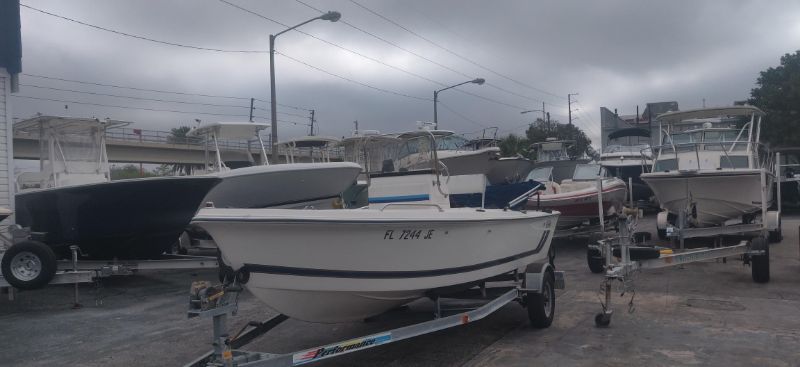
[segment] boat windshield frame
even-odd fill
[[[592,163],[587,163],[583,164],[577,164],[574,169],[573,174],[572,181],[586,181],[595,180],[599,177],[607,177],[607,172],[605,167],[600,164]]]

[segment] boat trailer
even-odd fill
[[[236,315],[238,307],[238,295],[244,289],[235,282],[229,285],[211,286],[209,282],[193,282],[190,294],[188,317],[212,318],[213,327],[212,350],[189,363],[185,367],[237,367],[294,366],[314,362],[411,338],[470,323],[484,318],[515,300],[528,309],[528,314],[532,327],[543,328],[548,327],[552,321],[555,309],[555,289],[564,289],[564,272],[554,270],[549,263],[530,265],[525,273],[514,272],[491,280],[463,292],[438,294],[433,292],[428,295],[435,303],[434,319],[343,341],[283,354],[249,351],[240,349],[250,342],[287,320],[287,316],[280,314],[262,322],[250,322],[232,336],[226,331],[228,314]],[[441,300],[461,300],[482,301],[481,305],[475,308],[445,308]]]
[[[100,279],[115,276],[134,275],[141,271],[174,270],[203,269],[215,269],[219,267],[217,258],[212,256],[168,255],[156,260],[115,260],[111,261],[99,260],[79,260],[78,254],[80,249],[76,246],[70,246],[72,256],[71,260],[60,260],[56,263],[57,269],[53,277],[47,284],[74,284],[74,292],[73,307],[77,308],[81,307],[79,292],[79,283],[97,283]],[[0,290],[7,292],[9,300],[14,301],[17,289],[9,283],[0,274]],[[0,233],[1,242],[11,241],[5,234]],[[3,256],[3,244],[0,242],[0,260]]]
[[[712,237],[713,243],[711,247],[673,253],[672,249],[638,245],[635,231],[638,220],[642,215],[641,210],[626,208],[622,211],[625,218],[624,224],[620,229],[620,235],[602,240],[588,246],[587,255],[588,264],[592,272],[599,273],[605,271],[605,278],[601,286],[601,301],[602,311],[595,316],[595,324],[599,327],[609,326],[613,311],[611,307],[612,286],[616,283],[621,297],[630,293],[629,312],[634,312],[635,285],[634,276],[643,270],[679,266],[690,263],[721,258],[725,262],[727,257],[741,256],[743,263],[751,266],[752,277],[755,282],[762,283],[769,281],[769,247],[766,227],[759,225],[755,227],[746,224],[742,227],[730,226],[702,228],[685,228],[675,232],[673,238],[674,242],[680,242],[683,251],[683,240],[687,238]],[[742,240],[734,245],[725,245],[723,235],[737,235],[753,236],[753,230],[757,230],[755,236],[748,240]]]

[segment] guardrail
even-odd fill
[[[111,128],[106,131],[106,139],[107,143],[119,142],[132,143],[166,144],[193,149],[204,149],[206,139],[197,137],[186,137],[176,136],[167,131],[125,128]],[[248,151],[254,154],[261,154],[258,141],[249,142],[234,140],[218,140],[218,144],[221,150]],[[320,151],[307,148],[294,148],[294,157],[310,157],[315,160],[324,158]],[[333,160],[341,160],[344,156],[342,147],[331,148],[327,155]],[[15,137],[38,140],[38,134],[15,131]],[[278,146],[279,155],[288,155],[289,149],[284,146]],[[269,153],[270,147],[269,136],[264,142]],[[209,150],[214,151],[213,144],[209,143]]]

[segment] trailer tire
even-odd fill
[[[602,256],[601,252],[597,249],[589,248],[587,251],[587,263],[591,272],[594,273],[602,273],[605,269],[605,260]]]
[[[57,268],[56,256],[51,248],[45,244],[37,241],[28,240],[13,245],[5,251],[0,264],[0,269],[5,280],[11,285],[19,289],[26,290],[30,290],[42,288],[52,280],[56,272]]]
[[[756,237],[751,242],[751,248],[757,250],[763,250],[765,254],[757,255],[752,255],[750,260],[751,264],[751,273],[753,281],[760,283],[767,283],[770,279],[770,269],[769,246],[768,241],[762,237]]]
[[[536,293],[527,293],[525,302],[530,323],[533,328],[546,328],[550,326],[554,318],[555,308],[555,299],[554,276],[552,270],[547,269],[542,283],[540,292]]]

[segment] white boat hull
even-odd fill
[[[337,196],[355,182],[361,168],[358,164],[347,162],[337,162],[335,163],[301,163],[246,167],[213,174],[224,179],[206,197],[204,202],[212,202],[216,208],[259,208],[279,206],[284,207],[300,207],[326,200],[330,202],[333,197]]]
[[[312,322],[340,322],[358,320],[381,313],[424,296],[426,291],[438,288],[467,284],[519,269],[531,263],[547,261],[549,246],[559,213],[504,211],[500,210],[448,209],[442,211],[432,208],[392,210],[390,205],[382,211],[377,209],[296,211],[275,209],[244,210],[230,209],[202,209],[193,223],[201,226],[215,238],[223,255],[223,260],[235,269],[246,269],[251,277],[245,285],[255,296],[272,308],[291,317]]]
[[[738,170],[725,170],[682,172],[658,172],[641,174],[641,178],[651,187],[662,208],[677,216],[682,211],[689,209],[691,204],[695,206],[696,217],[690,219],[697,227],[720,225],[728,220],[741,218],[743,215],[753,213],[761,210],[761,170],[756,169]],[[771,205],[773,176],[767,172],[767,206]]]

